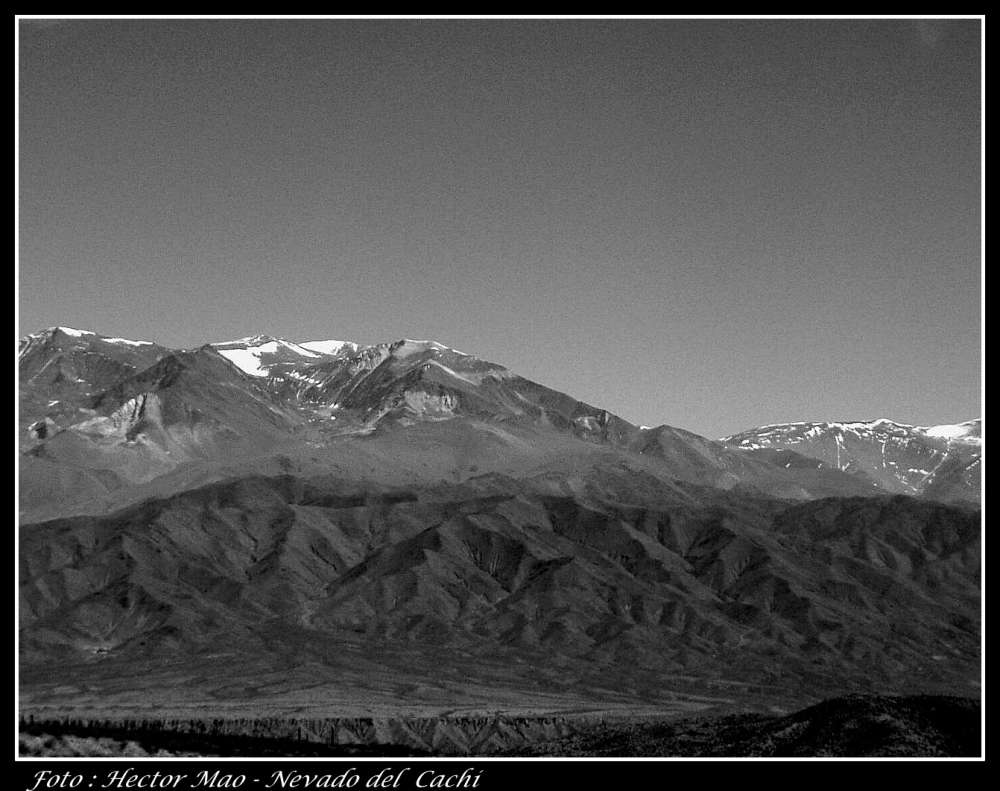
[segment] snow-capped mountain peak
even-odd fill
[[[276,366],[289,363],[318,362],[347,350],[352,351],[358,348],[356,344],[340,341],[312,341],[301,344],[265,335],[257,335],[231,341],[219,342],[210,344],[215,350],[247,374],[256,377],[268,377]]]
[[[108,352],[108,346],[133,348],[144,347],[152,348],[156,346],[153,342],[142,340],[131,340],[126,338],[105,336],[93,332],[65,326],[55,326],[36,333],[31,333],[19,339],[19,362],[34,350],[50,344],[72,347],[88,347],[92,350]]]
[[[393,345],[393,355],[398,358],[430,351],[446,351],[469,356],[466,353],[432,340],[423,340],[403,339]]]
[[[274,342],[278,339],[268,335],[258,334],[259,335],[249,336],[229,341],[214,343],[213,346],[234,346],[238,345],[250,347],[256,347]]]
[[[123,345],[138,346],[155,345],[151,342],[143,340],[133,340],[117,337],[103,336],[95,332],[64,326],[54,326],[37,333],[30,333],[22,339],[22,343],[34,339],[49,339],[60,333],[77,339],[88,338],[96,339],[106,343],[111,343]]]
[[[70,327],[62,326],[58,326],[50,328],[45,332],[54,333],[60,331],[68,335],[75,337],[81,337],[87,335],[96,335],[93,332],[75,329]]]
[[[767,425],[722,439],[726,445],[748,452],[771,452],[775,450],[789,450],[845,471],[863,475],[888,491],[910,494],[937,494],[944,489],[963,497],[978,498],[979,484],[978,468],[981,450],[981,419],[955,424],[944,424],[927,427],[915,426],[882,418],[872,421],[794,423]]]

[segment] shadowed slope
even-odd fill
[[[619,672],[626,668],[833,689],[848,680],[865,688],[895,688],[900,682],[964,688],[978,677],[978,514],[905,498],[820,501],[796,507],[692,486],[652,506],[622,489],[613,501],[597,486],[573,496],[549,493],[545,484],[490,475],[453,485],[396,489],[285,477],[231,481],[148,503],[106,517],[62,520],[22,527],[22,643],[28,659],[104,657],[101,662],[132,661],[151,652],[209,652],[222,642],[260,651],[264,639],[274,660],[309,645],[309,633],[391,643],[416,643],[489,654],[499,644],[516,651],[535,650]],[[285,637],[264,637],[272,627]]]
[[[504,755],[674,757],[974,757],[981,755],[981,724],[979,703],[971,699],[941,696],[882,697],[857,695],[828,700],[785,717],[744,714],[719,718],[631,724],[617,723],[581,728],[570,735],[508,751]]]

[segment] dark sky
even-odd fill
[[[492,361],[643,425],[667,423],[713,437],[776,421],[893,419],[922,426],[971,419],[981,412],[981,33],[979,20],[290,20],[22,20],[20,26],[19,334],[58,324],[180,348],[261,333],[299,341],[334,338],[366,344],[403,338],[433,339]]]

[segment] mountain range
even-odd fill
[[[872,482],[881,490],[925,497],[941,501],[962,500],[978,502],[981,496],[981,420],[973,420],[958,424],[920,427],[880,419],[866,422],[795,423],[767,426],[724,438],[722,442],[732,447],[752,452],[768,449],[779,451],[790,450]]]
[[[401,340],[367,347],[340,341],[293,342],[261,335],[184,351],[57,326],[20,341],[20,624],[22,709],[133,711],[149,703],[185,711],[258,706],[272,711],[505,710],[701,707],[748,700],[817,700],[830,693],[857,690],[979,693],[981,421],[921,428],[882,421],[772,425],[714,441],[676,427],[641,427],[497,365],[432,341]]]

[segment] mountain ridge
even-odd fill
[[[808,453],[808,444],[763,441],[776,427],[714,441],[672,426],[638,427],[610,412],[524,378],[506,368],[435,342],[406,339],[363,347],[344,341],[308,341],[314,348],[266,335],[204,345],[192,350],[172,350],[149,342],[107,337],[88,331],[57,327],[20,339],[22,459],[42,475],[72,483],[62,488],[69,513],[74,512],[72,488],[79,482],[82,500],[121,505],[130,487],[199,463],[212,478],[211,467],[255,457],[269,469],[268,453],[296,459],[312,451],[328,455],[350,448],[341,440],[459,418],[481,435],[469,447],[496,447],[498,425],[517,429],[519,440],[508,432],[502,440],[521,448],[550,445],[557,433],[616,449],[630,467],[655,467],[665,480],[680,479],[722,487],[749,487],[791,499],[882,491],[977,502],[974,420],[959,426],[916,430],[914,438],[938,448],[936,475],[920,489],[873,475],[868,468],[839,464],[836,456]],[[30,495],[26,513],[55,517],[52,482],[42,486],[44,508]],[[491,469],[491,456],[467,462],[485,471]],[[441,426],[443,444],[463,435]],[[849,427],[863,424],[793,424],[808,433],[814,425]],[[915,428],[883,420],[872,423],[895,427],[896,432]],[[93,484],[95,473],[113,488]]]
[[[236,350],[260,349],[269,346],[282,346],[318,362],[326,358],[336,358],[347,353],[401,346],[430,348],[449,351],[467,357],[474,357],[437,341],[404,339],[363,346],[349,341],[323,340],[296,342],[274,336],[258,334],[234,340],[213,342],[189,349],[169,349],[171,351],[187,351],[207,346],[221,352]],[[752,434],[788,427],[812,427],[823,426],[849,428],[863,426],[891,425],[901,429],[907,429],[926,436],[937,436],[972,445],[981,444],[981,419],[977,418],[953,424],[942,424],[931,426],[921,426],[884,418],[871,420],[855,421],[803,421],[778,423],[759,426],[719,438],[720,443],[748,445],[743,440]],[[92,331],[56,326],[39,332],[21,336],[19,344],[19,362],[31,349],[33,344],[58,332],[72,337],[81,338],[89,336],[106,343],[117,343],[134,347],[149,346],[158,349],[167,349],[149,341],[138,341],[104,336]],[[267,376],[259,372],[261,365],[246,367],[256,369],[251,375]],[[507,371],[502,365],[488,363],[496,369]],[[638,426],[644,430],[658,428],[664,424],[656,426]],[[246,373],[249,372],[227,357],[235,365]],[[270,350],[259,352],[264,355]]]
[[[764,449],[791,450],[839,469],[871,479],[886,491],[920,496],[929,494],[937,499],[979,501],[981,494],[980,468],[982,445],[982,419],[975,419],[956,424],[947,424],[924,427],[908,425],[882,418],[874,421],[837,422],[804,422],[768,425],[721,439],[725,445],[747,452],[754,452]]]

